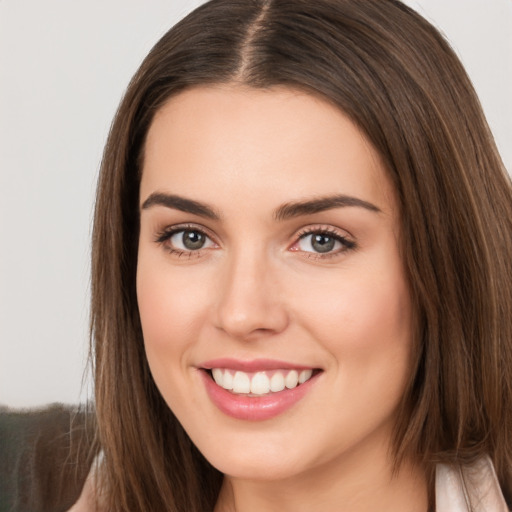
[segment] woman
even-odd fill
[[[436,29],[397,0],[215,0],[200,7],[168,32],[152,50],[131,82],[114,121],[106,148],[98,188],[93,241],[92,315],[96,380],[96,410],[101,461],[76,507],[90,509],[89,500],[106,510],[246,511],[255,510],[504,510],[512,501],[511,393],[512,287],[512,190],[470,82],[458,60]]]

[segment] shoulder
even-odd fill
[[[96,505],[96,499],[94,487],[93,479],[90,474],[85,483],[82,491],[77,502],[67,511],[69,512],[100,512]]]
[[[436,493],[436,512],[443,512],[509,512],[504,498],[490,457],[483,457],[469,465],[458,465],[438,464],[436,468],[436,479],[435,483]]]
[[[81,494],[76,502],[67,512],[103,512],[107,509],[102,502],[103,502],[98,486],[101,463],[104,455],[100,452],[92,464],[90,471],[85,481]]]

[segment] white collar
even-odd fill
[[[509,512],[500,488],[494,468],[489,457],[483,457],[471,465],[463,466],[451,466],[444,464],[438,464],[436,468],[436,480],[435,484],[436,494],[436,512]]]

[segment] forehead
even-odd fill
[[[141,201],[149,194],[157,190],[187,195],[199,195],[201,199],[214,204],[225,198],[245,196],[246,205],[261,204],[264,199],[274,203],[305,197],[331,195],[335,193],[348,194],[378,203],[384,211],[393,207],[393,191],[379,155],[356,125],[337,108],[324,100],[309,94],[282,87],[263,90],[237,86],[214,86],[189,89],[170,99],[156,114],[146,140],[141,188]]]

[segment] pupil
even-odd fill
[[[323,234],[314,234],[312,241],[312,246],[314,250],[320,253],[325,253],[331,251],[334,247],[335,242],[334,238]]]
[[[205,242],[205,237],[201,233],[193,231],[185,231],[183,234],[183,244],[187,249],[192,250],[196,250],[202,248]]]

